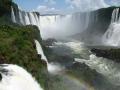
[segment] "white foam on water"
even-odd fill
[[[103,75],[110,80],[113,84],[120,85],[120,65],[119,64],[114,62],[115,61],[110,60],[100,57],[94,56],[96,55],[91,54],[90,56],[90,60],[80,59],[76,58],[75,61],[77,62],[84,63],[90,67],[91,69],[95,69],[95,70]]]
[[[51,63],[48,64],[48,71],[49,71],[49,73],[51,73],[51,74],[60,74],[60,72],[63,72],[65,68],[59,64]],[[61,74],[63,74],[61,73]]]
[[[8,71],[8,75],[3,74],[5,73],[1,73],[2,75],[2,81],[0,81],[0,90],[43,90],[40,85],[41,84],[38,84],[36,80],[33,78],[31,74],[30,74],[24,69],[23,68],[16,65],[9,64],[7,65],[6,63],[6,66],[0,67],[2,70],[2,68],[7,70]]]

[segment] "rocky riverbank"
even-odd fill
[[[95,56],[107,58],[113,60],[117,62],[120,62],[120,49],[97,49],[93,48],[92,50],[91,48],[91,52],[93,52],[95,54],[97,55]]]

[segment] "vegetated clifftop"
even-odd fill
[[[118,7],[107,7],[109,8],[104,8],[94,11],[90,12],[91,16],[90,15],[89,19],[90,17],[89,24],[88,28],[81,33],[76,34],[71,37],[78,40],[81,40],[87,43],[92,43],[93,40],[94,42],[94,40],[98,42],[100,38],[105,32],[108,28],[110,24],[113,10]]]
[[[0,16],[1,16],[5,15],[10,16],[9,13],[11,13],[11,5],[13,4],[12,0],[0,0],[0,13],[1,11]]]
[[[47,76],[46,78],[47,69],[47,65],[46,62],[43,61],[37,53],[36,48],[35,41],[34,41],[35,39],[42,43],[42,38],[41,40],[40,32],[36,26],[30,26],[32,25],[26,26],[21,26],[17,24],[14,24],[11,19],[11,7],[12,7],[17,10],[18,10],[18,6],[10,0],[0,0],[0,64],[16,64],[24,68],[31,73],[33,77],[35,77],[38,82],[40,83],[43,88],[45,88]]]
[[[38,33],[37,29],[35,28],[37,27],[29,26],[13,26],[5,25],[1,25],[0,28],[0,64],[16,64],[20,66],[25,68],[26,69],[37,79],[40,84],[44,87],[46,78],[45,75],[45,74],[47,71],[47,67],[46,62],[42,61],[39,57],[36,50],[36,46],[34,40],[35,39],[37,39],[36,35],[36,31]],[[40,39],[39,40],[40,42]]]
[[[0,24],[5,24],[5,23],[9,24],[13,23],[11,21],[11,6],[14,6],[12,7],[17,8],[17,5],[16,4],[11,1],[13,0],[0,0]]]

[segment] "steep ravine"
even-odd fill
[[[99,58],[94,55],[90,55],[91,53],[86,47],[82,46],[80,42],[69,42],[63,43],[64,42],[59,43],[58,41],[55,45],[46,46],[44,42],[42,40],[40,32],[39,19],[39,14],[35,12],[30,13],[28,12],[19,12],[18,6],[10,1],[12,0],[7,0],[5,1],[11,2],[7,5],[9,6],[10,4],[9,10],[5,11],[9,13],[3,13],[1,17],[0,17],[4,22],[0,26],[0,62],[1,66],[3,69],[1,70],[0,68],[0,73],[5,73],[3,74],[11,75],[11,73],[9,74],[6,70],[11,68],[14,69],[13,71],[17,78],[17,76],[16,72],[17,68],[13,66],[9,68],[4,69],[4,65],[3,64],[15,64],[20,66],[26,69],[37,81],[44,90],[95,90],[119,90],[120,85],[115,83],[115,86],[114,84],[116,78],[108,77],[109,73],[105,72],[106,68],[110,66],[111,67],[116,65],[110,63],[109,65],[109,60],[103,59],[104,58]],[[92,21],[91,24],[85,31],[86,33],[88,28],[90,28],[88,31],[92,35],[91,33],[95,31],[97,28],[100,33],[101,33],[105,32],[110,22],[112,12],[115,7],[105,9],[101,9],[97,11],[93,11],[91,15],[95,13],[97,14],[98,18]],[[11,8],[13,8],[14,9],[13,16],[15,15],[16,18],[14,22],[15,23],[11,22],[11,17],[9,17],[5,22],[6,16],[7,15],[11,15]],[[21,14],[25,17],[23,17],[24,20],[29,20],[21,24],[20,15],[20,13]],[[52,69],[52,73],[48,73],[48,69]],[[114,82],[109,82],[109,78],[110,78],[110,80],[114,79]],[[45,54],[46,55],[48,59],[48,61],[44,61],[46,60]],[[101,68],[101,63],[105,67]],[[32,18],[28,19],[29,18],[31,14]],[[94,26],[95,25],[98,27],[94,28]],[[26,15],[27,15],[27,18],[25,19]],[[84,37],[88,39],[89,35],[88,37]],[[33,25],[37,25],[35,26],[31,26]],[[1,80],[2,78],[0,74]],[[104,17],[109,16],[106,18]],[[5,18],[2,17],[5,16]],[[67,46],[67,51],[66,49]],[[75,59],[78,58],[80,59]],[[117,75],[120,73],[116,74]],[[33,88],[28,88],[31,89]],[[111,72],[110,70],[108,69]]]

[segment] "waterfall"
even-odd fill
[[[79,33],[88,28],[89,25],[91,20],[91,16],[90,12],[86,13],[76,13],[64,15],[40,15],[39,13],[35,12],[27,12],[20,10],[18,10],[18,16],[15,16],[14,14],[14,10],[12,7],[12,18],[14,18],[13,22],[15,22],[22,25],[36,25],[39,29],[41,33],[42,38],[46,39],[47,38],[59,38],[69,36],[74,34]],[[94,16],[93,18],[95,18]],[[18,21],[15,21],[16,20]]]
[[[39,30],[40,28],[40,17],[34,12],[26,12],[19,10],[19,20],[21,20],[15,23],[19,23],[20,21],[20,24],[25,25],[34,25],[38,26]],[[17,18],[16,16],[15,18]]]
[[[36,14],[35,14],[31,12],[28,14],[30,15],[30,19],[31,23],[30,24],[39,26],[37,24],[36,16],[35,18]]]
[[[15,13],[13,7],[11,7],[11,17],[13,22],[16,23],[18,22],[16,22]]]
[[[24,24],[23,17],[22,18],[22,13],[19,9],[19,19],[21,24]]]
[[[112,14],[111,21],[110,25],[108,29],[103,36],[102,41],[103,39],[103,43],[108,45],[115,46],[119,46],[120,44],[120,21],[119,8],[117,8],[113,10]]]
[[[64,69],[65,68],[59,65],[60,64],[49,63],[43,51],[41,44],[36,40],[35,40],[37,52],[40,56],[41,54],[41,59],[45,61],[47,64],[47,68],[49,73],[53,74],[57,74],[58,73]]]
[[[38,14],[34,12],[26,12],[19,10],[19,16],[18,16],[20,21],[16,22],[16,23],[24,25],[36,25],[39,29],[40,30],[44,32],[43,28],[47,27],[48,30],[48,26],[54,26],[52,25],[56,26],[54,25],[56,21],[56,17],[57,16],[41,16]],[[58,66],[52,63],[48,63],[48,61],[43,51],[41,44],[36,40],[35,41],[36,45],[37,53],[41,55],[41,58],[43,61],[44,59],[47,64],[48,71],[51,73],[53,73],[57,71],[60,71],[61,70],[59,64]],[[18,17],[14,17],[15,19]],[[47,33],[50,33],[48,32],[44,31]],[[61,19],[57,19],[59,20]],[[57,17],[58,18],[60,17]]]
[[[115,8],[117,9],[114,9],[112,15],[111,24],[117,22],[118,22],[119,18],[119,8]]]
[[[47,59],[45,55],[44,54],[41,44],[36,40],[35,41],[36,45],[37,53],[41,55],[41,59],[45,60],[47,63]]]
[[[25,24],[28,25],[30,24],[30,20],[28,16],[28,13],[25,13]]]
[[[81,13],[76,13],[64,15],[60,15],[44,16],[40,16],[40,26],[41,34],[43,38],[59,38],[68,36],[73,35],[77,33],[79,33],[88,28],[88,27],[90,23],[89,20],[90,22],[90,12],[88,13],[83,13],[85,14]]]
[[[40,87],[40,83],[39,85],[35,80],[27,71],[20,67],[16,65],[9,64],[7,65],[6,63],[5,65],[1,65],[0,68],[0,73],[2,76],[2,80],[0,82],[0,90],[44,90]],[[4,71],[8,71],[6,72],[2,72],[2,70]]]

